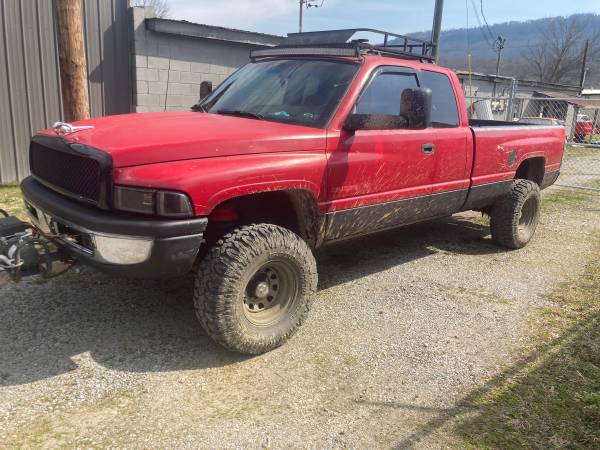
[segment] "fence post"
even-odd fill
[[[575,140],[575,135],[577,120],[577,116],[579,112],[579,107],[575,105],[573,105],[573,116],[571,122],[570,129],[569,138],[570,142]]]
[[[507,108],[506,119],[508,121],[512,121],[513,117],[513,113],[514,99],[516,91],[517,81],[515,78],[512,78],[511,86],[509,96]]]
[[[598,110],[596,110],[594,114],[594,116],[592,120],[592,127],[588,140],[588,144],[591,144],[593,140],[594,136],[594,132],[596,128],[596,124],[598,119]]]

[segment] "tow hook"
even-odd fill
[[[44,278],[51,278],[63,274],[75,264],[54,245],[50,237],[44,235],[28,223],[24,222],[0,209],[0,274],[3,272],[7,273],[10,280],[18,282],[24,277],[40,274]],[[67,263],[66,269],[63,264],[54,264],[58,262]]]

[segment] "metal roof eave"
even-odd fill
[[[280,44],[284,38],[279,36],[266,34],[233,29],[184,21],[155,18],[145,19],[146,28],[154,32],[198,38],[230,42],[254,46],[258,46],[271,47]]]

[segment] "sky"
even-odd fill
[[[431,29],[435,0],[324,0],[322,7],[305,9],[304,18],[304,31],[343,28],[375,28],[402,34]],[[281,35],[298,31],[299,0],[168,0],[171,12],[171,18],[206,24]],[[577,13],[600,13],[600,0],[483,0],[483,11],[489,24],[511,21],[521,21],[556,16],[565,16]],[[478,26],[473,11],[474,5],[480,10],[480,0],[445,0],[443,20],[443,29],[463,28],[467,26],[466,9],[469,4],[469,27]],[[320,5],[322,0],[314,0],[314,4]]]

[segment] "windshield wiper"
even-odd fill
[[[260,120],[265,120],[263,115],[256,113],[248,111],[236,110],[220,110],[216,111],[217,114],[230,115],[234,116],[252,118]]]

